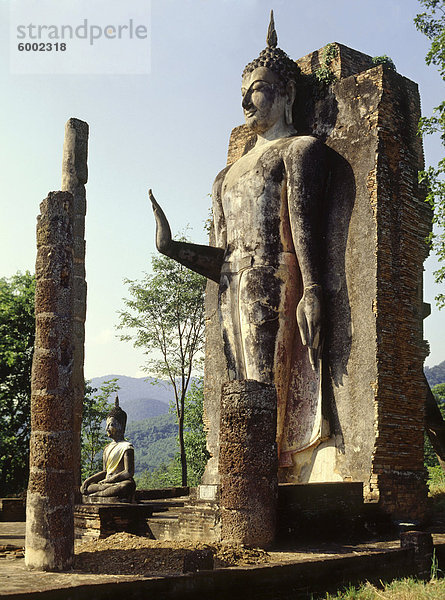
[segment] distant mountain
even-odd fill
[[[441,383],[445,383],[445,360],[440,363],[432,367],[425,367],[424,371],[428,382],[431,388],[436,385]]]
[[[92,378],[91,383],[92,387],[99,388],[106,381],[113,379],[117,379],[120,387],[118,394],[121,407],[127,413],[128,419],[128,423],[168,413],[170,401],[174,399],[173,389],[164,382],[154,383],[153,378],[136,378],[119,375],[108,375]]]

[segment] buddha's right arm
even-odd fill
[[[219,283],[221,270],[224,258],[224,249],[211,246],[201,245],[180,241],[172,240],[170,227],[167,219],[162,209],[152,194],[151,190],[149,190],[149,196],[151,201],[156,222],[156,244],[158,251],[182,264],[188,268],[218,283]]]
[[[96,483],[104,479],[106,475],[106,471],[101,471],[89,477],[82,483],[81,488],[81,492],[85,492],[88,485],[92,483]]]
[[[96,473],[91,476],[85,480],[85,483],[94,483],[100,481],[105,478],[106,474],[106,471],[103,471]]]

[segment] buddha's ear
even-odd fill
[[[293,106],[296,96],[296,85],[294,81],[288,81],[286,88],[286,98],[285,115],[286,125],[293,125]]]

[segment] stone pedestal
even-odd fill
[[[277,476],[276,417],[276,392],[274,386],[250,380],[228,382],[222,387],[221,402],[220,454],[221,502],[221,536],[223,541],[251,546],[267,547],[274,541],[276,526]]]
[[[152,515],[155,508],[152,504],[141,504],[121,503],[117,503],[95,503],[76,505],[74,512],[74,522],[76,534],[76,538],[87,540],[99,538],[103,538],[118,532],[127,532],[135,535],[152,537],[146,520]]]
[[[406,532],[402,532],[400,537],[401,543],[401,548],[413,548],[415,556],[415,562],[418,576],[422,578],[429,579],[431,575],[431,570],[433,557],[434,547],[431,533],[420,531],[408,531]]]

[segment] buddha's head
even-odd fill
[[[243,71],[242,84],[243,108],[247,126],[255,132],[261,134],[268,130],[280,119],[288,126],[292,126],[292,110],[296,94],[296,81],[301,78],[301,71],[295,62],[290,59],[284,51],[277,47],[277,36],[274,25],[273,10],[271,16],[267,37],[267,46],[256,59],[249,63]]]
[[[113,439],[120,439],[124,437],[125,430],[127,418],[127,414],[120,408],[118,396],[116,396],[115,401],[115,405],[109,413],[108,413],[106,421],[106,429],[107,435]]]

